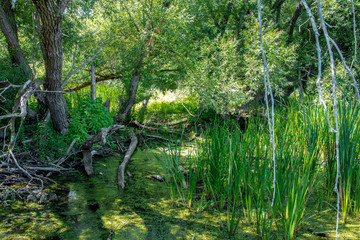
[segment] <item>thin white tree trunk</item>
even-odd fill
[[[321,4],[321,0],[317,0],[318,11],[319,15],[320,22],[324,33],[329,53],[331,70],[332,72],[332,86],[333,102],[335,126],[336,150],[337,171],[336,180],[334,189],[337,195],[337,210],[336,231],[336,235],[335,239],[339,238],[338,237],[339,214],[340,210],[340,195],[338,185],[339,185],[340,171],[340,165],[339,142],[339,126],[338,122],[337,103],[336,80],[336,74],[335,63],[333,53],[331,46],[331,39],[328,33],[324,18],[323,17]]]
[[[265,98],[267,113],[268,122],[270,134],[270,141],[272,145],[272,149],[273,171],[273,194],[271,206],[275,205],[274,204],[276,192],[276,168],[275,149],[275,145],[274,122],[274,99],[273,95],[270,81],[269,76],[269,70],[263,46],[262,31],[262,26],[261,5],[261,1],[259,0],[257,2],[258,11],[259,31],[259,37],[261,49],[262,56],[264,64],[264,78],[265,94]],[[270,95],[271,99],[271,119],[270,117],[269,102],[268,95]]]
[[[318,27],[316,23],[313,15],[311,10],[307,4],[305,0],[301,0],[303,4],[310,19],[314,33],[315,33],[316,44],[316,48],[318,57],[318,73],[317,80],[316,84],[318,89],[319,99],[320,103],[323,105],[326,115],[328,125],[331,132],[335,132],[335,131],[331,125],[327,108],[325,101],[323,99],[322,89],[321,85],[322,73],[322,57],[319,38],[320,35],[318,31]]]

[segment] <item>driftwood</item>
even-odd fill
[[[140,128],[150,130],[148,131],[160,132],[181,136],[182,134],[177,132],[164,130],[162,129],[151,127],[146,126],[136,121],[134,121],[134,124]]]
[[[134,152],[137,146],[138,142],[138,140],[135,134],[136,133],[131,132],[129,133],[131,140],[131,142],[129,147],[126,153],[123,161],[118,168],[118,184],[119,188],[124,189],[125,185],[125,183],[124,174],[126,165],[130,159]]]
[[[82,148],[84,166],[85,170],[88,175],[90,175],[94,174],[94,170],[92,164],[92,156],[91,149],[94,144],[101,141],[105,144],[106,142],[106,137],[122,127],[123,129],[123,125],[114,125],[107,128],[102,128],[100,132],[96,135],[90,135],[87,139],[82,145],[81,150]]]

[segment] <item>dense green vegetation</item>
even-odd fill
[[[137,239],[178,239],[226,239],[278,239],[311,238],[322,234],[333,237],[355,238],[352,232],[358,225],[345,228],[360,218],[360,131],[358,79],[360,75],[360,64],[358,60],[360,0],[238,0],[170,0],[95,1],[73,0],[53,1],[43,0],[0,0],[0,138],[0,204],[5,208],[0,214],[0,237],[36,239],[56,238],[63,239]],[[323,217],[329,226],[323,230],[310,230],[316,215]],[[121,168],[116,169],[124,156],[125,191],[121,189]],[[137,147],[141,157],[132,158],[127,169],[125,159],[133,154]],[[99,155],[105,157],[121,153],[118,157],[96,161]],[[17,209],[26,205],[31,209],[24,215]],[[53,177],[67,187],[56,187]],[[196,223],[182,234],[185,224]],[[78,198],[72,198],[72,188],[76,189]],[[135,221],[124,224],[124,216]],[[59,205],[69,209],[60,214]],[[66,177],[58,178],[54,173],[64,173]],[[31,227],[32,221],[45,223]],[[141,155],[145,149],[150,155]],[[157,187],[160,196],[154,196]]]
[[[289,107],[278,112],[282,117],[278,118],[275,126],[276,136],[276,187],[277,193],[272,206],[272,188],[273,170],[271,166],[271,154],[269,142],[269,135],[261,119],[251,120],[247,123],[246,130],[241,130],[235,122],[216,122],[214,126],[207,129],[204,133],[204,139],[198,143],[197,152],[184,159],[181,153],[181,148],[169,146],[168,151],[164,151],[164,157],[159,159],[163,166],[173,199],[181,199],[186,206],[201,209],[211,204],[220,211],[226,211],[227,217],[225,224],[228,232],[233,235],[238,228],[241,232],[240,222],[244,221],[255,226],[257,232],[263,239],[274,238],[293,239],[296,231],[300,229],[306,219],[312,217],[314,209],[324,209],[324,202],[335,208],[334,193],[333,189],[336,177],[335,164],[334,134],[330,133],[325,118],[325,113],[313,104],[304,104],[300,106],[292,102]],[[357,157],[359,153],[359,132],[358,103],[349,104],[343,103],[340,108],[340,119],[347,115],[346,121],[340,120],[340,127],[343,140],[340,142],[341,154],[341,166],[342,186],[341,190],[342,208],[342,221],[347,222],[347,216],[358,217],[359,211],[358,187],[360,170]],[[308,206],[313,211],[307,211]]]

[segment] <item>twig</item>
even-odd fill
[[[336,49],[342,61],[345,68],[348,72],[353,81],[354,87],[356,92],[357,98],[360,102],[360,96],[358,87],[357,82],[352,72],[351,68],[348,67],[344,57],[341,51],[335,41],[329,36],[328,37],[329,39],[332,44]]]
[[[9,153],[13,160],[16,166],[27,176],[32,180],[34,179],[40,181],[41,185],[41,189],[43,189],[44,185],[43,184],[43,180],[39,178],[35,177],[33,177],[30,173],[20,166],[14,155],[10,149],[9,152]]]

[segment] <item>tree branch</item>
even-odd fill
[[[98,55],[103,47],[111,43],[113,41],[111,40],[107,42],[102,44],[94,55],[89,58],[81,65],[75,70],[73,70],[75,62],[74,57],[75,59],[76,51],[75,49],[73,60],[73,66],[72,68],[66,76],[62,84],[62,88],[64,88],[67,82],[72,75],[76,73],[80,70],[91,61]]]
[[[138,142],[138,140],[135,134],[136,133],[131,132],[129,133],[131,140],[131,142],[129,147],[126,153],[123,161],[120,165],[118,169],[118,184],[119,188],[124,189],[125,185],[125,183],[124,174],[126,165],[131,158],[137,146]]]
[[[117,79],[121,77],[121,75],[109,74],[111,75],[103,76],[96,78],[96,83],[97,83],[109,80]],[[87,81],[87,82],[82,83],[76,86],[71,87],[67,89],[64,89],[64,91],[77,91],[91,85],[91,81]]]

